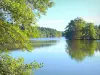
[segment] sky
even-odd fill
[[[100,0],[51,0],[55,2],[55,4],[51,9],[50,7],[47,11],[47,14],[46,15],[42,15],[38,22],[38,23],[40,27],[44,27],[53,28],[59,31],[64,31],[66,26],[67,26],[70,21],[71,20],[72,20],[78,17],[82,17],[85,21],[94,23],[96,25],[100,24]]]

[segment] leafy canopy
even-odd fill
[[[12,21],[15,23],[27,25],[33,23],[37,22],[36,21],[36,17],[39,16],[41,15],[39,14],[45,14],[47,9],[51,7],[53,7],[51,6],[55,4],[49,0],[0,0],[0,9],[2,12],[2,14],[9,15]]]
[[[52,1],[48,0],[0,0],[0,46],[1,48],[3,44],[4,45],[9,46],[9,44],[14,46],[15,47],[16,45],[18,49],[20,47],[23,48],[27,49],[25,48],[31,49],[28,47],[32,46],[28,43],[30,42],[29,39],[29,29],[34,29],[30,27],[32,26],[30,25],[35,25],[38,18],[41,14],[45,14],[47,9],[51,7],[53,7],[51,6],[55,4]],[[8,55],[4,54],[0,54],[0,75],[30,75],[32,71],[32,67],[34,69],[40,68],[42,64],[38,64],[37,62],[34,62],[30,64],[24,64],[24,60],[23,58],[19,58],[17,59],[13,58],[7,54]],[[21,30],[20,26],[25,26],[23,27],[27,30],[25,31]],[[35,29],[34,30],[31,32],[35,32]],[[34,36],[36,35],[31,35]],[[37,33],[33,33],[35,34]]]
[[[66,28],[65,32],[64,33],[64,34],[66,38],[71,40],[80,39],[97,39],[96,36],[97,38],[96,31],[95,27],[93,23],[87,23],[81,18],[75,18],[75,19],[70,21],[70,22]]]
[[[17,59],[13,58],[7,54],[3,53],[0,53],[0,75],[28,75],[32,74],[33,75],[32,72],[32,68],[36,70],[37,69],[43,67],[43,63],[38,64],[36,61],[35,61],[30,64],[24,64],[24,59],[23,58],[19,58]]]
[[[39,36],[37,34],[38,32],[35,27],[32,27],[32,25],[34,26],[36,25],[37,17],[38,17],[42,14],[45,14],[47,9],[53,6],[55,4],[52,1],[48,0],[0,0],[0,45],[6,45],[14,43],[14,45],[20,47],[18,46],[23,47],[30,49],[31,48],[27,48],[31,46],[29,43],[29,36],[35,37]],[[21,28],[19,27],[23,26],[25,30],[26,31],[21,30]],[[28,42],[27,44],[25,43]]]

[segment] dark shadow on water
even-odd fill
[[[95,51],[100,51],[100,42],[99,42],[95,40],[66,40],[67,45],[66,46],[66,51],[72,59],[75,59],[77,61],[83,61],[86,57],[90,57],[93,56]]]

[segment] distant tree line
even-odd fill
[[[43,27],[31,26],[27,27],[27,29],[26,29],[22,26],[20,27],[22,31],[23,29],[25,33],[26,32],[27,35],[33,38],[42,38],[47,37],[45,38],[54,37],[62,37],[62,32],[60,31],[58,31],[55,29]]]
[[[95,25],[92,23],[88,23],[81,18],[79,17],[80,18],[75,18],[75,19],[70,21],[70,22],[67,26],[64,32],[64,35],[67,39],[72,40],[79,40],[77,39],[85,40],[83,39],[87,40],[91,40],[100,39],[100,25]]]
[[[62,36],[62,32],[60,31],[58,31],[55,29],[43,27],[39,27],[36,29],[38,29],[40,33],[39,36],[40,37],[61,37]]]

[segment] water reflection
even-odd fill
[[[41,40],[43,41],[39,40],[31,40],[30,42],[23,44],[28,46],[19,45],[21,44],[17,43],[6,45],[0,45],[0,50],[4,50],[3,51],[7,49],[8,50],[19,50],[28,49],[24,47],[28,47],[30,49],[38,48],[42,47],[46,47],[54,45],[58,42],[60,41],[56,40],[43,40],[45,41]],[[31,47],[30,45],[31,43]]]
[[[67,43],[66,47],[66,51],[71,57],[71,58],[76,60],[77,61],[81,61],[85,59],[85,57],[89,56],[90,57],[94,55],[95,51],[100,51],[100,42],[91,40],[83,40],[85,41],[81,40],[68,40],[66,41]]]
[[[38,40],[34,41],[31,41],[33,45],[34,48],[46,47],[51,46],[57,44],[58,41],[56,40],[49,40],[45,41],[47,40],[41,41],[36,41]]]

